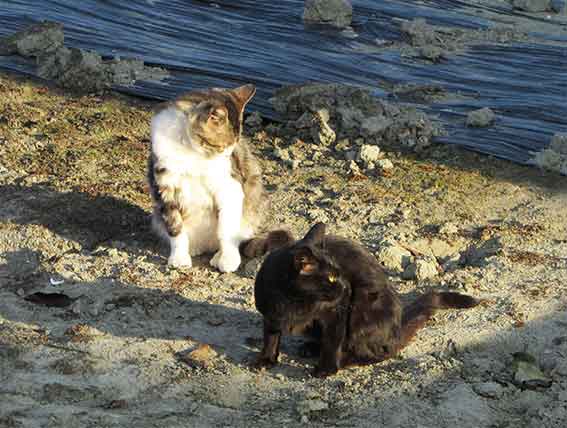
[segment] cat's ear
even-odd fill
[[[308,232],[303,239],[303,241],[315,245],[320,244],[324,237],[325,233],[326,225],[320,222],[311,227],[311,228]]]
[[[256,91],[255,86],[251,84],[247,84],[236,88],[231,90],[236,102],[239,113],[242,113],[246,105],[254,95]]]
[[[319,267],[319,264],[315,258],[311,250],[307,247],[302,247],[297,249],[294,253],[294,266],[296,271],[301,275],[311,275],[317,271]]]
[[[228,110],[223,106],[212,106],[209,111],[207,121],[209,124],[218,125],[216,126],[226,123],[228,116]]]

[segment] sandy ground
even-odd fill
[[[0,74],[0,393],[0,427],[276,427],[304,425],[362,427],[565,427],[567,422],[567,178],[448,147],[434,145],[417,154],[385,150],[395,169],[390,176],[352,177],[339,154],[326,149],[300,168],[292,169],[274,156],[274,148],[291,144],[275,125],[247,130],[264,169],[271,202],[265,229],[284,224],[299,236],[316,220],[325,220],[332,232],[358,239],[375,251],[386,236],[422,254],[432,250],[440,261],[453,260],[437,276],[421,282],[392,278],[400,292],[409,296],[433,288],[459,290],[487,299],[487,303],[466,312],[440,312],[398,359],[363,368],[345,370],[325,380],[310,377],[314,361],[297,355],[298,339],[285,341],[279,367],[259,373],[248,367],[261,346],[261,319],[253,305],[253,276],[260,260],[245,261],[238,273],[222,275],[208,266],[208,256],[200,257],[190,271],[166,267],[166,250],[149,231],[150,202],[145,183],[145,161],[148,149],[150,105],[116,95],[76,96],[36,82]],[[552,385],[527,389],[516,381],[512,353],[529,352]],[[67,294],[73,301],[63,307],[49,307],[23,299],[37,292]],[[202,343],[213,348],[201,363],[187,356]],[[312,146],[298,144],[293,150],[313,152]]]

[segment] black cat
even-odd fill
[[[333,235],[325,235],[325,224],[317,223],[302,240],[282,239],[280,231],[279,241],[283,245],[267,256],[257,275],[255,283],[255,305],[264,318],[264,342],[263,349],[256,362],[256,367],[270,367],[277,363],[281,338],[285,334],[301,334],[313,337],[321,358],[313,374],[322,377],[334,374],[340,369],[348,366],[372,364],[393,357],[406,345],[437,309],[460,308],[472,308],[480,302],[471,296],[450,292],[431,292],[421,296],[410,305],[403,307],[396,292],[387,279],[381,266],[373,255],[356,242]]]

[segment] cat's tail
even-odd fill
[[[289,231],[282,229],[277,229],[279,230],[270,231],[266,236],[253,238],[240,244],[240,253],[245,256],[250,258],[263,256],[265,254],[295,242],[293,235]]]
[[[421,296],[416,300],[404,308],[402,318],[402,328],[398,352],[412,340],[415,335],[426,323],[434,314],[437,310],[448,309],[465,309],[474,307],[478,305],[481,301],[471,296],[454,292],[431,292]]]

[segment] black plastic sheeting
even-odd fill
[[[353,32],[345,32],[305,28],[301,19],[303,0],[217,0],[213,2],[193,0],[48,0],[12,1],[0,0],[0,35],[7,35],[37,21],[48,20],[64,23],[65,45],[96,51],[104,56],[137,57],[152,65],[158,65],[172,71],[172,77],[163,82],[141,82],[117,90],[152,99],[168,99],[186,90],[212,86],[229,87],[252,82],[259,89],[250,107],[272,118],[274,114],[268,101],[274,90],[284,85],[310,81],[347,83],[375,88],[377,97],[386,95],[378,86],[378,82],[440,85],[450,92],[456,91],[473,97],[447,103],[421,106],[424,111],[441,116],[450,134],[437,140],[522,163],[528,163],[532,152],[545,147],[554,133],[567,131],[567,37],[537,34],[541,43],[518,43],[503,45],[476,45],[438,65],[402,58],[398,52],[378,49],[381,40],[400,41],[400,19],[425,18],[429,24],[472,29],[481,29],[520,14],[507,7],[472,5],[463,1],[448,0],[412,1],[387,1],[369,0],[353,1],[354,11]],[[474,129],[463,127],[466,111],[489,106],[499,115],[496,125],[488,128]],[[33,75],[35,68],[32,61],[13,56],[0,57],[0,68]],[[554,22],[541,15],[528,18],[534,21]],[[479,16],[483,11],[492,16],[492,22]]]

